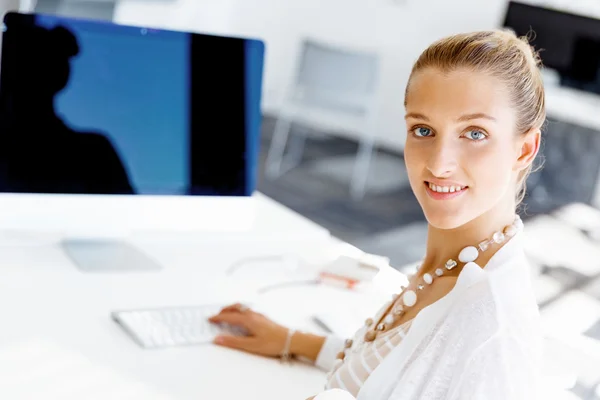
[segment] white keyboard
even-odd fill
[[[246,333],[243,329],[223,324],[212,324],[207,319],[221,310],[223,306],[219,305],[202,305],[204,306],[168,308],[116,311],[111,314],[112,318],[143,348],[160,348],[211,343],[217,335],[222,334],[245,335]]]

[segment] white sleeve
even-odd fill
[[[449,391],[448,400],[528,400],[537,398],[540,383],[539,368],[533,357],[522,350],[516,341],[504,337],[490,340],[482,345],[473,353],[461,374],[455,377]]]
[[[333,335],[328,335],[319,353],[315,362],[315,365],[319,368],[325,371],[330,371],[333,367],[337,354],[344,349],[344,340],[337,336]]]
[[[354,396],[352,396],[349,392],[339,389],[332,389],[323,392],[317,395],[313,400],[356,400]]]

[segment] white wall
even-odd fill
[[[335,44],[379,51],[382,57],[382,86],[376,135],[381,144],[396,149],[402,148],[405,135],[403,101],[404,88],[412,64],[422,50],[433,40],[455,32],[493,28],[500,26],[507,0],[256,0],[122,0],[116,11],[116,22],[187,30],[257,37],[265,40],[267,44],[263,106],[264,111],[276,111],[285,87],[292,76],[301,37],[308,36]],[[351,121],[326,120],[344,129],[352,129]]]

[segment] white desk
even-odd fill
[[[10,371],[11,366],[2,356],[7,350],[31,340],[44,339],[61,348],[84,356],[95,365],[105,366],[122,377],[139,382],[168,395],[169,399],[303,399],[318,392],[324,383],[324,373],[311,366],[302,365],[282,366],[278,361],[257,357],[210,345],[162,350],[142,350],[108,317],[111,310],[143,307],[191,305],[212,302],[253,301],[255,306],[281,322],[303,328],[316,328],[308,318],[314,311],[338,301],[358,302],[361,296],[348,291],[321,287],[301,287],[271,292],[256,298],[254,289],[264,284],[264,277],[275,279],[282,274],[281,266],[274,263],[254,266],[253,279],[244,279],[250,272],[241,270],[232,277],[226,277],[224,272],[230,264],[242,258],[255,255],[257,247],[277,251],[283,246],[290,250],[292,241],[298,241],[297,249],[312,249],[311,260],[327,260],[336,241],[325,234],[324,230],[263,196],[259,196],[263,213],[256,228],[264,238],[271,236],[268,247],[254,235],[254,241],[235,236],[226,241],[221,237],[201,241],[165,242],[140,240],[138,244],[165,265],[164,271],[153,273],[137,273],[85,274],[76,269],[62,251],[53,242],[26,247],[0,246],[0,370]],[[14,393],[7,392],[0,375],[0,399],[15,399]]]

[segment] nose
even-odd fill
[[[431,153],[429,156],[426,167],[435,178],[446,178],[451,176],[457,168],[458,162],[457,160],[458,156],[458,151],[453,144],[443,140],[436,140],[430,149]]]

